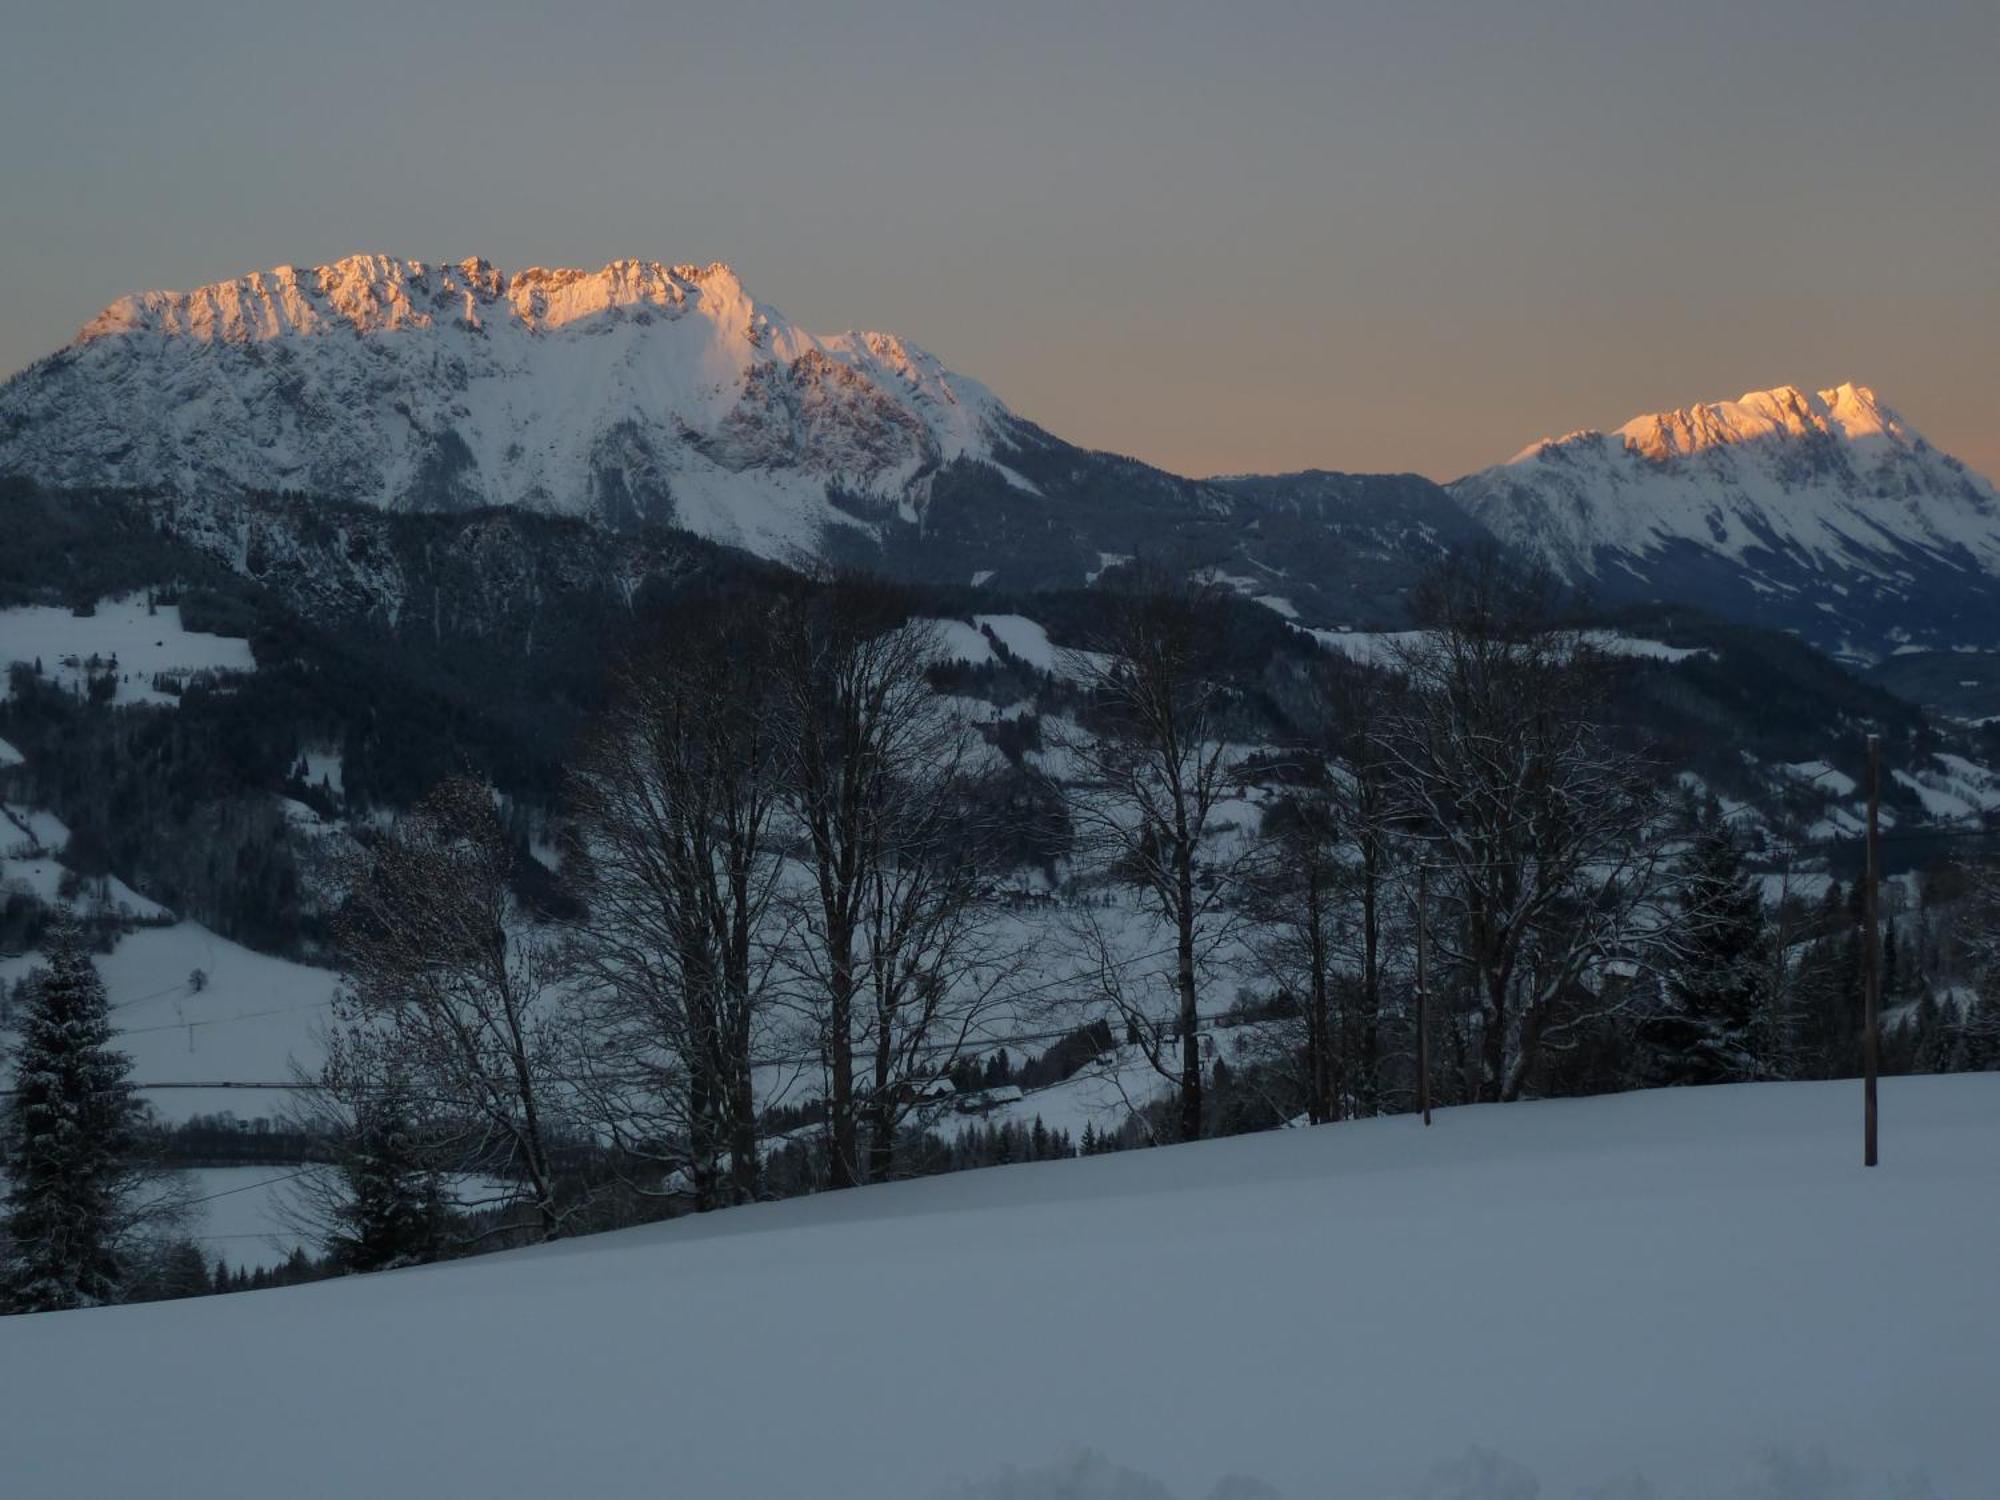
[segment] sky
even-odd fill
[[[0,3],[0,372],[50,352],[115,296],[372,250],[417,259],[597,267],[614,258],[731,262],[754,295],[816,331],[879,328],[913,339],[1059,435],[1191,474],[1324,468],[1453,476],[1506,458],[1536,438],[1775,385],[1870,384],[1936,444],[2000,476],[2000,7],[1991,0],[1587,0],[1336,3],[721,3],[203,3]]]

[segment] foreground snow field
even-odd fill
[[[146,1495],[175,1500],[329,1496],[1047,1497],[1528,1500],[1532,1497],[1992,1497],[2000,1485],[2000,1075],[1886,1081],[1882,1168],[1859,1167],[1859,1084],[1757,1086],[1443,1111],[1431,1131],[1403,1118],[941,1178],[726,1213],[474,1261],[291,1290],[0,1322],[0,1487],[9,1497]]]

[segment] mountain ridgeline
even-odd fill
[[[1026,590],[1085,587],[1127,559],[1204,574],[1306,626],[1362,629],[1402,623],[1412,580],[1450,550],[1497,540],[1605,604],[1683,604],[1798,636],[1857,663],[1920,652],[2000,648],[2000,495],[1863,387],[1770,391],[1535,443],[1511,460],[1443,487],[1417,475],[1300,474],[1197,480],[1064,442],[906,340],[875,332],[812,335],[748,293],[731,268],[620,260],[595,271],[533,268],[508,275],[481,259],[435,264],[368,254],[309,269],[282,267],[191,291],[121,297],[63,348],[0,385],[0,469],[51,489],[136,490],[157,497],[237,567],[316,551],[309,536],[279,536],[281,511],[242,508],[260,497],[292,496],[390,512],[463,514],[498,508],[583,520],[610,534],[676,531],[781,563],[859,566],[922,582]],[[337,560],[318,589],[362,587],[363,562]],[[396,583],[374,579],[375,603],[394,614]]]
[[[1699,605],[1720,615],[1798,633],[1836,654],[1864,660],[1921,647],[1992,646],[2000,642],[2000,497],[1989,482],[1936,449],[1866,387],[1844,385],[1814,394],[1787,387],[1672,413],[1639,417],[1613,433],[1587,431],[1535,444],[1512,460],[1454,483],[1451,494],[1494,533],[1607,601],[1669,600]]]

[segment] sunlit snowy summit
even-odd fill
[[[1933,634],[1949,639],[1987,634],[2000,606],[2000,495],[1989,481],[1934,447],[1867,386],[1844,384],[1813,393],[1787,385],[1726,401],[1637,417],[1611,432],[1588,430],[1536,442],[1508,461],[1450,485],[1454,498],[1496,535],[1603,597],[1669,600],[1707,605],[1723,615],[1801,630],[1837,648],[1844,630],[1856,641]]]
[[[314,268],[280,267],[186,292],[145,292],[113,301],[68,344],[0,385],[0,471],[53,487],[133,490],[184,498],[205,511],[179,523],[225,533],[247,524],[229,506],[270,494],[402,512],[463,512],[496,506],[578,518],[617,530],[662,525],[784,562],[868,567],[918,581],[1020,589],[1084,587],[1134,556],[1205,572],[1305,625],[1342,628],[1396,621],[1415,578],[1447,550],[1496,541],[1541,561],[1606,604],[1669,602],[1792,633],[1854,661],[1905,651],[2000,647],[2000,494],[1860,384],[1813,391],[1786,386],[1536,442],[1510,460],[1442,487],[1417,475],[1295,474],[1196,480],[1064,441],[1011,411],[987,388],[892,334],[811,334],[749,294],[731,268],[621,259],[597,269],[500,270],[482,259],[434,263],[363,254]]]
[[[294,492],[394,508],[451,510],[506,504],[624,524],[657,520],[772,555],[815,543],[824,527],[862,524],[850,511],[920,504],[926,479],[951,460],[985,457],[1013,420],[990,392],[897,337],[863,331],[816,337],[749,295],[731,268],[620,260],[595,271],[533,268],[508,275],[480,258],[442,264],[363,254],[309,269],[286,266],[189,291],[123,296],[91,320],[70,344],[0,387],[0,466],[52,484]]]

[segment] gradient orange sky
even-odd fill
[[[1061,435],[1191,473],[1319,467],[1454,475],[1507,457],[1534,438],[1775,384],[1869,383],[1938,445],[2000,476],[2000,7],[1986,0],[1474,4],[756,4],[387,5],[368,0],[302,8],[226,2],[177,6],[77,3],[10,17],[0,65],[0,370],[47,353],[115,295],[372,249],[419,258],[597,266],[614,257],[732,261],[753,293],[815,330],[878,327],[911,337]]]

